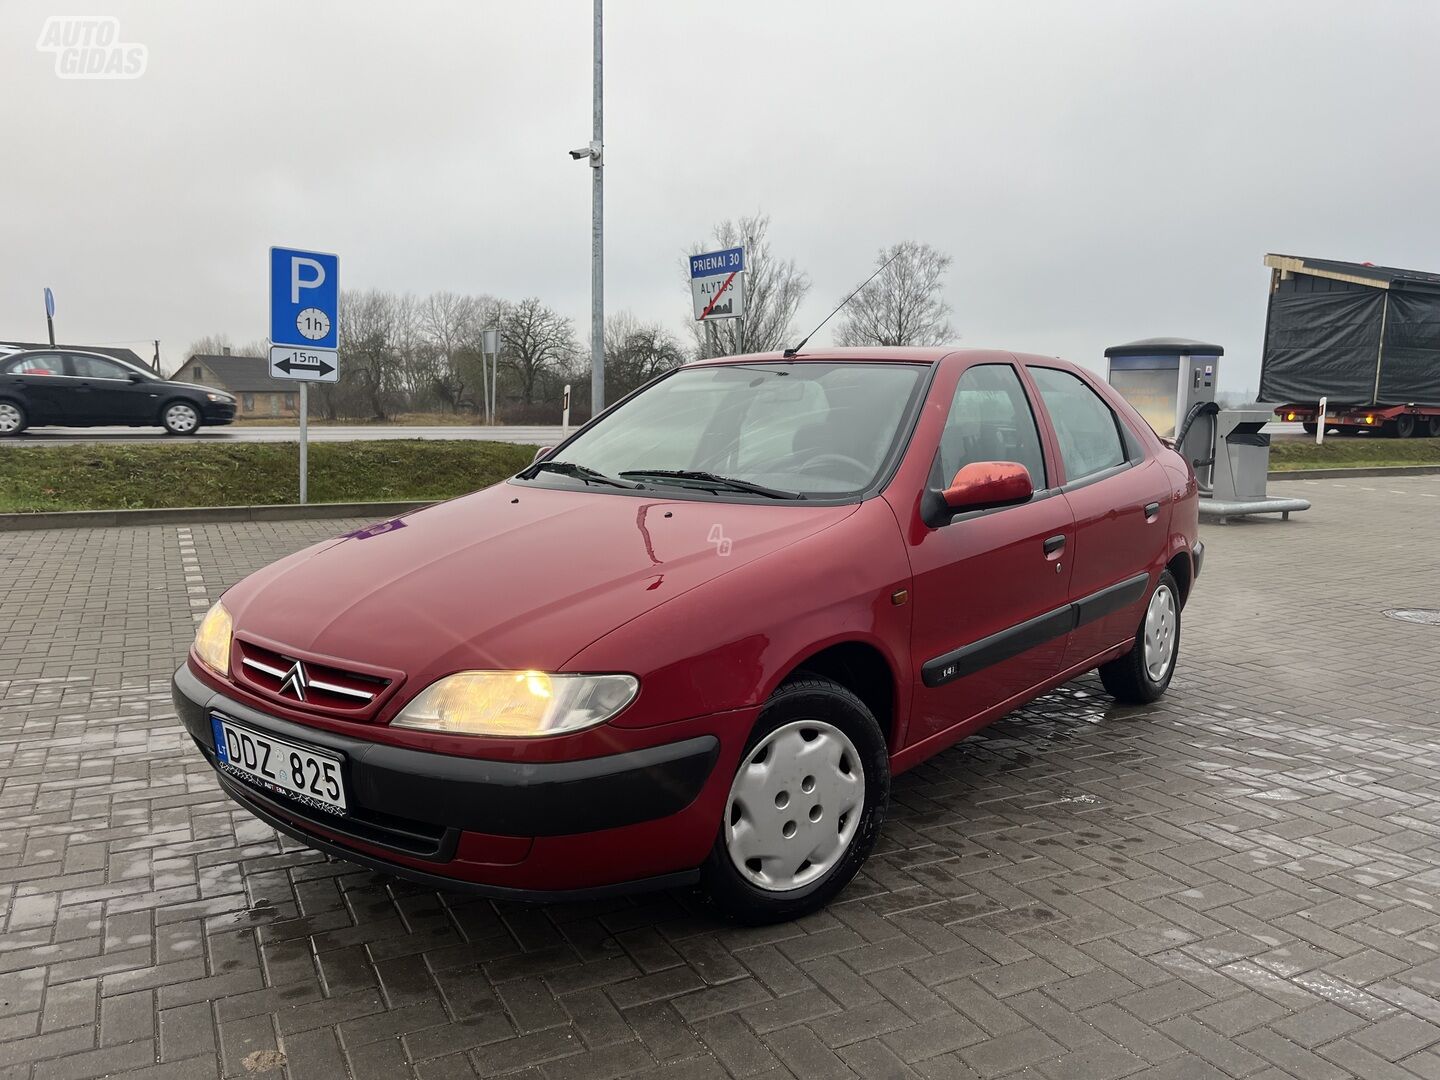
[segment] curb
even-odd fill
[[[355,517],[383,520],[424,506],[433,505],[431,501],[313,504],[286,504],[239,506],[21,513],[0,514],[0,532],[7,531],[199,523],[316,520]]]
[[[1354,467],[1319,469],[1277,470],[1268,472],[1268,479],[1273,481],[1284,480],[1337,478],[1354,478],[1440,474],[1440,466],[1430,465],[1416,466],[1366,467]]]

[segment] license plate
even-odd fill
[[[212,725],[218,762],[225,770],[309,804],[334,813],[343,813],[347,806],[339,758],[327,752],[247,728],[219,715],[212,715]]]

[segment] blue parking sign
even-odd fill
[[[338,257],[330,254],[275,247],[271,251],[271,344],[335,351],[338,346]]]

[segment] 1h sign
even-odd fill
[[[272,378],[333,382],[338,380],[338,257],[330,254],[274,247],[270,255],[271,283],[271,329],[270,374]]]
[[[692,295],[696,321],[704,321],[742,317],[744,313],[744,250],[740,246],[722,251],[697,254],[690,257]]]

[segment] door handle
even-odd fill
[[[1157,501],[1145,504],[1144,509],[1144,514],[1147,519],[1151,519],[1157,517],[1162,505]]]
[[[1044,552],[1047,557],[1051,556],[1062,550],[1065,546],[1066,542],[1066,538],[1063,534],[1050,537],[1043,541],[1043,548]]]

